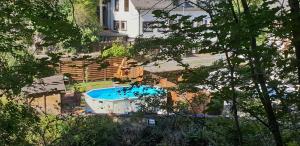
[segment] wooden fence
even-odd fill
[[[109,64],[108,65],[107,67],[103,68],[101,68],[101,64],[99,64],[95,62],[83,60],[69,61],[61,61],[60,63],[59,72],[62,74],[66,74],[70,75],[71,78],[76,81],[82,81],[86,80],[89,81],[102,80],[109,79],[113,78],[115,73],[117,72],[118,68],[121,63],[123,58],[115,57],[114,58],[110,58],[104,61]]]

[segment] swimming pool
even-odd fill
[[[88,105],[93,111],[95,113],[100,113],[104,114],[111,113],[122,114],[126,114],[130,112],[136,112],[139,108],[141,104],[143,101],[143,99],[138,97],[146,97],[160,95],[164,94],[165,92],[163,89],[155,87],[147,86],[143,85],[143,86],[121,87],[117,87],[98,89],[94,89],[89,91],[84,94],[86,96],[85,100]]]
[[[94,99],[103,100],[111,100],[109,101],[116,100],[132,99],[136,99],[140,96],[148,96],[160,94],[162,90],[158,88],[147,86],[134,86],[130,87],[115,87],[111,88],[97,89],[91,90],[86,93],[87,95]]]

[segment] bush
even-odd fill
[[[86,85],[85,87],[83,84],[82,84],[75,84],[74,86],[74,90],[77,92],[83,93],[87,91],[88,90]]]
[[[32,108],[25,105],[19,104],[15,102],[9,101],[6,103],[1,102],[1,96],[0,99],[0,145],[30,145],[30,139],[29,141],[27,137],[28,135],[28,131],[32,130],[35,123],[39,122],[39,118],[35,113],[35,112]]]
[[[77,117],[72,120],[68,122],[69,127],[62,136],[60,140],[54,145],[90,145],[88,146],[99,145],[104,146],[119,145],[120,137],[119,132],[117,127],[118,125],[112,121],[112,119],[106,116],[88,116],[84,117]]]
[[[110,57],[128,57],[130,56],[130,52],[128,47],[127,49],[124,45],[120,44],[113,44],[112,47],[111,47],[108,49],[104,50],[101,56],[105,58]]]

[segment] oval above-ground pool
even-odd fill
[[[159,95],[163,93],[163,89],[155,87],[147,86],[134,86],[130,87],[117,87],[98,89],[94,89],[87,92],[85,94],[86,97],[85,100],[88,105],[93,111],[95,113],[101,113],[105,114],[107,113],[126,114],[130,112],[135,112],[139,109],[139,104],[143,101],[139,100],[139,98],[140,97],[152,96]]]
[[[161,90],[161,89],[153,87],[147,86],[135,86],[131,87],[117,87],[100,89],[96,89],[88,91],[86,94],[87,95],[92,98],[94,99],[101,100],[108,100],[112,101],[115,100],[134,99],[138,98],[140,96],[145,96],[158,95]]]

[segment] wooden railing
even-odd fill
[[[132,81],[133,82],[137,81],[140,82],[142,81],[144,73],[144,68],[141,66],[130,66],[127,61],[128,61],[127,58],[124,58],[121,63],[119,67],[118,68],[117,73],[113,76],[116,78],[123,80],[123,79],[127,80],[128,79]]]

